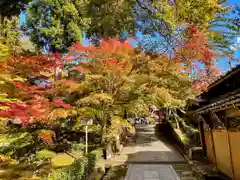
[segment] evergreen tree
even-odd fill
[[[50,51],[54,52],[58,51],[62,52],[66,52],[67,50],[75,41],[82,41],[83,31],[86,30],[88,19],[82,16],[86,8],[83,0],[74,0],[76,1],[67,0],[63,1],[59,0],[33,0],[29,5],[27,12],[27,29],[32,41],[36,43],[39,48],[46,47]]]
[[[207,1],[203,0],[197,0],[160,1],[125,0],[101,0],[80,0],[72,1],[68,0],[64,1],[56,0],[33,0],[28,9],[27,14],[27,25],[30,30],[29,33],[32,39],[40,47],[48,45],[51,51],[63,51],[63,52],[75,42],[81,39],[82,31],[86,32],[87,37],[99,40],[118,35],[128,32],[133,34],[137,31],[141,31],[144,34],[152,35],[153,32],[157,32],[170,42],[167,45],[172,44],[170,41],[174,39],[172,36],[178,26],[185,26],[186,24],[193,23],[196,27],[201,28],[208,27],[210,21],[216,17],[217,13],[221,13],[225,11],[225,8],[218,4],[217,0],[211,0]]]

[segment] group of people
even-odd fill
[[[135,118],[135,124],[148,124],[148,122],[146,118],[142,117],[138,118]]]

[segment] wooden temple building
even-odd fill
[[[214,164],[219,172],[234,180],[240,180],[240,64],[227,73],[212,84],[210,86],[207,91],[204,92],[195,99],[194,105],[188,107],[187,111],[193,115],[194,119],[198,121],[200,131],[201,141],[205,157],[213,164]]]

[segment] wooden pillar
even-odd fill
[[[218,168],[217,162],[216,151],[215,144],[213,136],[214,122],[212,122],[212,119],[209,112],[208,115],[210,119],[211,124],[210,128],[210,132],[212,144],[213,152],[214,152],[214,156],[215,164],[216,168]]]
[[[214,140],[213,135],[212,129],[210,127],[210,134],[212,143],[212,147],[214,156],[214,160],[216,168],[217,168],[217,163],[216,152]]]
[[[233,180],[235,180],[235,175],[233,162],[232,151],[231,146],[229,132],[227,128],[227,132],[228,144],[230,155],[231,164],[232,172],[232,176]]]
[[[200,137],[202,148],[203,146],[204,157],[207,157],[207,151],[205,139],[204,130],[203,124],[205,122],[201,120],[200,121],[198,117],[198,124],[200,131]]]
[[[233,162],[232,149],[231,144],[230,140],[231,141],[229,133],[230,124],[229,123],[227,120],[227,118],[224,118],[224,122],[226,127],[228,140],[229,152],[230,150],[231,164],[232,168],[233,180],[236,180],[235,170]],[[225,113],[223,117],[227,117],[225,115]]]
[[[212,147],[214,158],[214,163],[217,169],[217,165],[216,152],[214,142],[213,134],[212,129],[212,125],[210,125],[204,120],[206,119],[202,118],[204,117],[199,115],[203,121],[207,124],[209,128],[210,136],[212,143]]]

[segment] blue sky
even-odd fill
[[[219,69],[223,70],[224,71],[228,71],[229,69],[229,65],[227,61],[227,59],[221,58],[220,57],[218,64]],[[238,0],[228,0],[227,3],[227,5],[233,5],[240,4],[240,1]],[[235,58],[239,58],[240,60],[240,50],[237,50],[234,55]],[[235,40],[236,45],[240,46],[240,37],[236,37]],[[233,67],[234,66],[240,63],[232,62]]]
[[[227,61],[223,59],[219,59],[221,60],[218,63],[218,67],[223,70],[226,71],[230,68],[229,67]],[[26,20],[25,15],[25,13],[21,13],[20,16],[20,24],[25,24]],[[227,4],[229,5],[240,4],[240,1],[238,0],[228,0]],[[139,32],[137,32],[137,37],[139,41],[143,39],[143,37],[141,33]],[[240,60],[240,50],[238,50],[234,55],[234,57],[239,58]],[[236,44],[240,46],[240,37],[236,37],[235,41],[236,41]],[[84,37],[83,44],[85,45],[89,44],[89,41],[85,38]],[[137,43],[135,42],[131,43],[134,45]],[[236,63],[233,63],[233,65],[236,65]],[[239,41],[237,41],[238,38]]]

